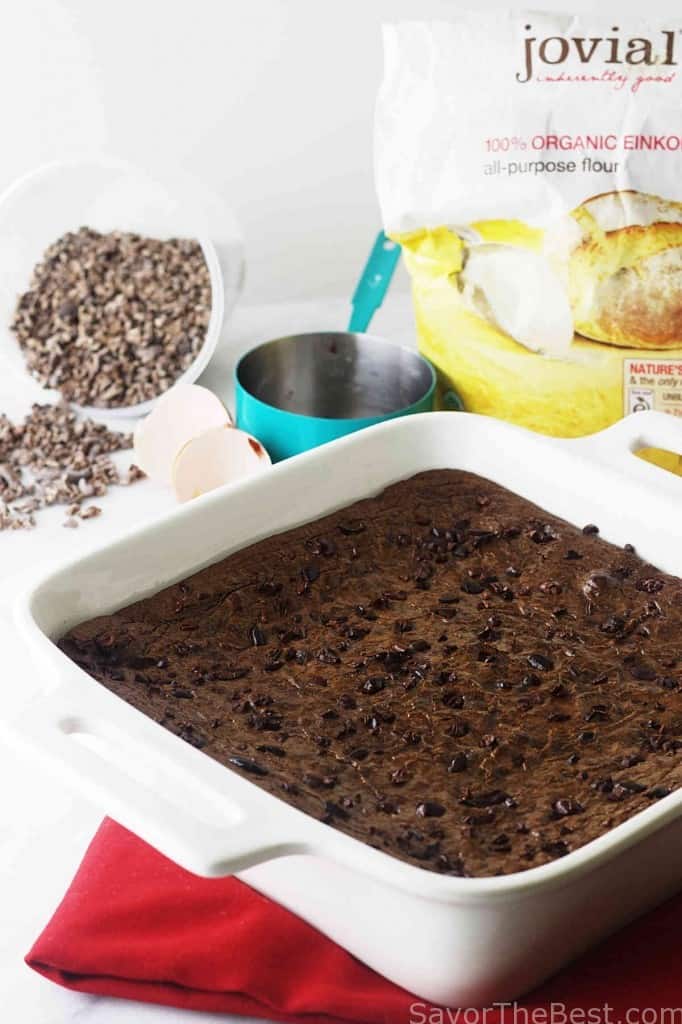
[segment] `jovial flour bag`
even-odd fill
[[[420,348],[439,370],[442,403],[447,409],[459,397],[467,410],[493,415],[547,434],[576,437],[602,429],[627,413],[651,408],[682,416],[682,21],[627,22],[582,15],[498,12],[457,14],[450,22],[397,24],[384,28],[385,72],[378,99],[375,126],[376,181],[386,232],[401,243],[411,276]],[[668,468],[679,468],[679,459],[663,459]]]

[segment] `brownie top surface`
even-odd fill
[[[100,682],[175,734],[283,800],[370,845],[420,867],[448,874],[486,876],[528,869],[573,851],[673,791],[682,776],[682,582],[645,564],[628,545],[624,550],[603,542],[595,526],[573,527],[492,482],[462,471],[437,469],[390,486],[382,494],[248,547],[149,598],[77,626],[59,641],[60,648]]]

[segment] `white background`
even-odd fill
[[[23,172],[48,160],[101,151],[162,171],[178,168],[204,182],[234,209],[245,231],[247,247],[247,289],[213,369],[215,387],[228,379],[235,353],[265,337],[294,330],[341,327],[351,289],[379,223],[372,178],[372,112],[381,72],[380,22],[403,17],[446,17],[460,6],[456,0],[0,0],[1,189]],[[22,966],[22,957],[57,904],[102,813],[42,774],[40,766],[17,762],[11,752],[0,748],[4,811],[0,825],[0,992],[3,1018],[15,1024],[113,1024],[200,1021],[217,1024],[218,1018],[78,996],[50,985]],[[102,503],[106,514],[75,535],[61,529],[59,512],[36,535],[0,536],[0,642],[4,651],[2,679],[9,692],[17,690],[29,665],[31,687],[41,686],[25,655],[8,658],[10,638],[1,636],[2,620],[14,588],[7,574],[98,543],[172,504],[146,482],[130,493],[114,493]],[[408,309],[393,293],[376,323],[377,332],[409,344],[412,330]],[[0,377],[0,409],[19,398],[5,392]],[[640,3],[622,1],[618,9],[636,11]],[[594,10],[595,2],[574,6]],[[658,9],[676,10],[669,1]]]
[[[324,294],[349,295],[379,223],[372,176],[372,118],[374,101],[382,69],[380,26],[383,21],[407,18],[447,17],[459,8],[502,6],[481,0],[258,0],[1,0],[2,29],[0,33],[1,189],[20,173],[46,160],[89,151],[104,151],[153,168],[181,167],[218,191],[236,211],[247,238],[247,301],[282,300]],[[643,9],[639,0],[624,0],[616,7],[622,18],[628,10],[650,16],[652,9],[675,11],[677,5],[669,0]],[[534,4],[528,6],[608,10],[610,5],[566,0]]]

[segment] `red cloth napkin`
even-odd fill
[[[298,1024],[415,1024],[419,1021],[454,1023],[459,1019],[430,1007],[374,972],[301,920],[235,879],[206,880],[189,874],[108,818],[103,822],[59,908],[25,959],[35,971],[70,989],[192,1009],[239,1014]],[[562,1003],[568,1008],[612,1008],[612,1016],[586,1018],[604,1022],[623,1020],[628,1009],[675,1008],[682,1005],[682,894],[620,932],[519,1003],[529,1010]],[[498,1024],[500,1011],[488,1012],[484,1024]],[[630,1019],[630,1024],[653,1024],[651,1016]],[[468,1013],[460,1024],[476,1024],[475,1015]]]

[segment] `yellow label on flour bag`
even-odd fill
[[[377,186],[386,231],[401,243],[412,279],[419,346],[438,368],[443,393],[455,391],[469,410],[497,416],[549,434],[572,437],[602,429],[625,414],[650,407],[682,415],[682,153],[682,25],[608,22],[588,15],[497,13],[458,15],[450,23],[403,23],[385,28],[385,73],[377,104],[375,149]]]

